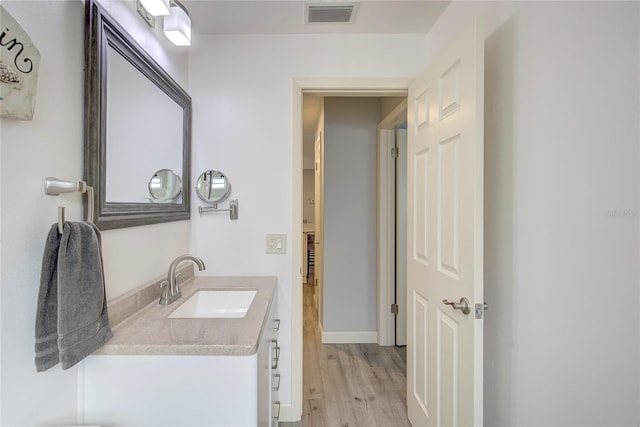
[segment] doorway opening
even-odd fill
[[[303,158],[302,136],[303,94],[321,94],[325,96],[405,96],[412,79],[406,78],[306,78],[293,80],[292,85],[292,133],[293,137],[292,154],[292,233],[292,248],[302,248],[303,194],[302,188]],[[292,255],[292,265],[291,276],[293,284],[291,298],[292,319],[291,328],[291,405],[283,405],[282,410],[283,419],[299,420],[302,414],[303,392],[303,294],[302,281],[303,263],[302,250],[293,250]]]
[[[389,330],[383,346],[378,345],[379,291],[382,286],[385,294],[396,296],[394,271],[400,262],[397,239],[397,206],[399,145],[397,136],[403,134],[396,121],[406,121],[406,97],[357,96],[327,97],[313,94],[303,96],[303,119],[310,124],[303,127],[304,142],[303,153],[303,269],[304,320],[303,357],[303,424],[336,425],[340,424],[409,426],[406,407],[406,349],[393,346],[397,338],[396,329]],[[378,277],[381,262],[389,263],[386,268],[394,277],[389,283]],[[357,328],[361,317],[368,317],[370,331],[361,332]],[[379,209],[392,212],[384,225],[379,222]],[[336,413],[335,405],[351,399],[354,403]],[[385,304],[385,317],[399,318],[391,313],[391,305]],[[391,238],[382,242],[377,234],[382,230]],[[391,205],[386,206],[377,195],[382,192]],[[391,178],[391,185],[382,191],[379,187],[387,184],[383,177]],[[381,259],[381,254],[391,254],[389,259]],[[336,326],[344,328],[335,332]]]
[[[374,183],[373,208],[374,227],[370,234],[374,244],[374,248],[378,248],[373,257],[374,278],[379,283],[375,283],[373,317],[377,323],[374,327],[375,331],[364,339],[350,342],[360,342],[377,343],[386,346],[393,346],[396,342],[395,316],[391,312],[391,304],[396,302],[396,291],[393,287],[382,290],[382,279],[378,271],[382,262],[386,263],[385,271],[393,273],[397,262],[395,258],[397,250],[394,244],[390,250],[380,251],[383,245],[375,241],[380,239],[379,231],[384,228],[377,220],[377,211],[383,205],[376,205],[382,177],[377,170],[381,165],[375,157],[383,153],[393,160],[392,153],[381,146],[388,141],[382,138],[383,131],[389,131],[392,135],[395,142],[398,125],[406,120],[406,80],[396,80],[396,81],[374,82],[371,88],[377,85],[388,86],[391,82],[396,88],[392,89],[388,88],[368,89],[360,88],[338,89],[334,87],[330,90],[304,88],[304,98],[339,97],[356,97],[361,98],[384,97],[386,101],[395,103],[390,108],[387,104],[385,114],[380,113],[373,128],[378,147],[374,146],[374,166],[375,172],[373,178]],[[299,190],[300,195],[298,208],[294,207],[294,219],[297,211],[303,229],[303,233],[298,233],[301,238],[298,247],[302,248],[299,255],[300,264],[293,265],[301,265],[302,278],[297,283],[306,283],[309,289],[315,289],[309,294],[305,295],[305,302],[312,301],[315,309],[322,313],[323,297],[323,292],[319,290],[321,285],[318,281],[319,265],[322,261],[321,256],[316,249],[324,242],[317,235],[315,227],[315,215],[312,221],[309,212],[315,212],[321,202],[315,194],[316,184],[304,183],[304,178],[314,177],[320,171],[315,159],[315,153],[318,143],[322,143],[325,135],[324,128],[313,134],[310,139],[313,150],[303,150],[302,140],[298,140],[294,152],[294,167],[297,159],[301,159],[297,163],[300,180],[297,185],[298,189],[294,188],[294,195]],[[305,327],[309,321],[309,317],[302,313],[302,292],[294,290],[293,300],[294,314],[294,335],[296,334],[295,325],[301,325],[304,318]],[[294,336],[293,342],[294,352],[292,359],[293,377],[296,378],[296,370],[302,374],[302,354],[296,354],[296,340]],[[294,90],[295,101],[299,102],[296,116],[301,118],[308,115],[302,101],[303,87],[295,85],[301,98],[297,98]],[[396,232],[396,222],[395,205],[390,205],[395,214],[389,217],[390,223],[384,226],[392,228],[388,232]],[[295,410],[296,396],[303,397],[296,392],[295,380],[292,386],[292,410]],[[300,300],[300,323],[296,322],[295,317],[298,308],[295,303]],[[392,190],[386,196],[395,200],[395,181]],[[298,135],[303,134],[302,126],[298,127],[294,125],[294,132]],[[395,179],[395,172],[392,168],[384,173]],[[387,116],[391,110],[399,117],[394,117],[393,122]],[[380,259],[383,253],[388,253],[389,258]],[[392,108],[399,103],[404,103],[402,108]],[[340,84],[354,84],[351,80]],[[319,86],[327,85],[327,82],[321,82]],[[396,242],[394,237],[389,243]],[[363,84],[370,79],[364,79]],[[401,113],[405,116],[400,119]],[[301,374],[298,378],[303,379]],[[296,106],[294,102],[294,112]]]
[[[302,207],[302,282],[309,284],[324,343],[377,343],[381,345],[406,345],[406,339],[406,164],[406,96],[324,96],[320,94],[305,94],[303,98]]]

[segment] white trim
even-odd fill
[[[292,145],[291,149],[292,157],[292,211],[291,223],[292,247],[299,248],[301,244],[302,228],[302,173],[303,169],[302,148],[302,93],[313,92],[321,93],[370,95],[382,92],[386,95],[398,94],[406,97],[408,87],[414,79],[402,78],[293,78],[292,83]],[[283,421],[296,421],[301,419],[302,413],[302,390],[303,372],[302,368],[303,348],[303,337],[302,328],[303,322],[302,309],[303,305],[302,286],[297,286],[301,281],[302,254],[292,250],[291,290],[291,308],[292,312],[291,325],[292,336],[291,341],[291,409],[287,418],[282,417]],[[288,406],[289,402],[283,402],[283,407]]]
[[[377,314],[378,344],[382,346],[389,346],[394,344],[394,317],[391,311],[391,304],[394,300],[394,295],[395,247],[393,243],[395,238],[395,206],[393,201],[395,192],[394,165],[394,160],[391,156],[390,151],[394,144],[394,131],[387,129],[378,129],[378,169],[377,173],[378,179],[377,191],[378,195],[377,218]]]
[[[390,154],[390,150],[395,144],[395,127],[407,120],[407,100],[405,99],[378,124],[378,185],[377,192],[378,196],[377,251],[377,310],[378,344],[382,346],[390,346],[395,344],[395,321],[394,316],[391,312],[391,305],[394,300],[395,266],[395,240],[396,228],[395,219],[396,213],[394,200],[396,192],[394,170],[395,172],[394,161]]]
[[[375,343],[378,341],[377,332],[373,331],[359,331],[337,332],[330,332],[322,331],[322,344],[338,344],[361,343]]]
[[[399,126],[407,120],[408,103],[407,98],[398,104],[390,113],[382,119],[378,126],[378,129],[387,129],[392,130]],[[402,96],[408,96],[405,92]]]
[[[85,395],[86,397],[85,388],[85,361],[83,360],[78,363],[77,374],[77,406],[76,423],[80,425],[84,424],[85,420]]]
[[[302,270],[302,254],[299,249],[292,251],[291,302],[291,399],[291,403],[281,401],[281,407],[288,406],[288,417],[282,416],[283,421],[297,421],[302,419],[302,413],[303,369],[302,365],[303,351],[303,287],[301,283]],[[291,149],[292,155],[292,230],[292,248],[301,248],[302,244],[303,224],[302,205],[303,201],[302,183],[303,179],[302,112],[302,87],[294,80],[292,84],[292,145]]]
[[[282,403],[281,401],[280,406],[279,422],[295,422],[301,420],[300,416],[294,417],[293,405],[290,403]]]
[[[414,79],[410,78],[296,78],[294,80],[297,86],[301,87],[305,93],[317,93],[329,96],[406,96],[408,87]]]

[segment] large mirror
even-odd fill
[[[94,217],[96,225],[102,230],[190,219],[189,201],[191,132],[191,98],[102,8],[96,0],[88,0],[86,4],[85,79],[85,179],[95,190]],[[179,183],[175,197],[150,197],[150,177],[163,170],[173,172],[172,183]]]

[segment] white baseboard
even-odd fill
[[[322,344],[337,344],[360,343],[377,343],[377,331],[360,331],[338,332],[328,332],[322,330]]]

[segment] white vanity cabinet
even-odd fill
[[[280,353],[280,348],[278,340],[278,334],[280,326],[280,320],[277,316],[277,308],[274,300],[270,310],[267,323],[266,323],[262,334],[258,352],[259,365],[258,382],[258,397],[259,401],[258,408],[258,425],[276,427],[278,424],[280,405],[278,398],[278,393],[280,385],[279,363]]]
[[[257,351],[247,350],[245,355],[234,354],[237,349],[212,342],[202,346],[195,344],[201,340],[206,328],[218,327],[220,333],[230,340],[237,339],[232,335],[245,333],[247,328],[224,327],[230,323],[205,323],[212,319],[196,320],[194,324],[167,321],[168,329],[162,331],[181,343],[169,349],[165,346],[146,344],[133,352],[136,346],[127,344],[129,354],[105,354],[90,356],[79,365],[79,402],[80,424],[108,425],[114,427],[147,426],[201,426],[268,427],[277,426],[277,397],[279,352],[277,343],[279,324],[277,317],[277,302],[274,289],[271,298],[266,299],[256,316],[260,318],[253,340],[258,346]],[[123,352],[125,338],[121,338],[104,351]],[[151,321],[148,313],[140,321],[148,325]],[[178,354],[161,354],[169,350]],[[143,341],[143,333],[137,336]],[[247,319],[247,324],[256,319]],[[119,334],[116,328],[114,338]],[[126,325],[131,329],[136,325]],[[250,311],[246,317],[253,316]]]

